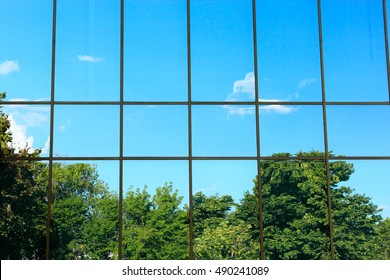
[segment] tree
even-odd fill
[[[262,188],[265,255],[270,259],[329,259],[329,228],[327,212],[327,194],[325,165],[322,161],[296,160],[269,160],[262,162]],[[374,228],[381,218],[378,214],[379,210],[377,206],[373,205],[369,198],[360,194],[355,194],[351,188],[337,185],[342,181],[347,181],[354,170],[352,165],[343,161],[330,162],[332,205],[333,211],[334,234],[336,257],[342,259],[361,259],[374,257],[368,253]],[[237,216],[247,222],[253,228],[252,237],[256,240],[259,236],[259,216],[257,204],[258,200],[257,178],[252,193],[246,192],[243,199],[237,209]],[[302,157],[323,157],[322,153],[318,152],[302,153],[296,155]],[[292,156],[289,154],[276,154],[275,157],[284,156]]]
[[[1,149],[0,170],[0,212],[1,216],[0,225],[0,259],[40,259],[44,258],[46,221],[45,217],[47,212],[46,193],[47,182],[40,180],[40,174],[47,173],[45,165],[36,161],[40,151],[35,151],[30,154],[27,147],[16,152],[12,145],[12,134],[10,130],[10,123],[6,114],[1,109],[0,114],[0,145]],[[5,92],[0,95],[0,102],[5,96]],[[4,157],[12,157],[14,160],[4,160]]]
[[[123,245],[124,259],[188,259],[189,254],[188,247],[189,230],[188,219],[188,213],[180,207],[183,198],[178,195],[178,191],[173,191],[172,184],[167,184],[156,189],[156,193],[152,197],[147,191],[146,186],[142,191],[130,189],[126,195],[124,202],[124,216]]]

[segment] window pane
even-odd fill
[[[311,161],[276,161],[268,160],[262,162],[262,194],[264,225],[264,237],[265,255],[266,259],[276,260],[281,259],[330,259],[329,240],[329,228],[327,218],[327,213],[328,209],[327,205],[326,176],[325,165],[323,162]]]
[[[34,1],[24,0],[18,1],[8,0],[0,1],[0,17],[2,21],[0,25],[1,42],[0,47],[0,92],[7,91],[9,100],[15,99],[34,100],[41,99],[48,100],[50,97],[51,75],[51,54],[52,42],[51,38],[52,30],[52,1],[48,0],[40,0]]]
[[[255,121],[254,106],[225,105],[227,106],[194,106],[192,111],[193,115],[193,155],[198,156],[256,156],[256,134],[255,130],[256,126]]]
[[[59,156],[119,156],[119,107],[115,106],[110,106],[100,105],[102,106],[83,105],[75,106],[69,105],[55,106],[54,135],[54,155]]]
[[[383,20],[382,1],[378,0],[366,1],[322,1],[324,55],[325,63],[326,91],[328,101],[388,101],[389,96],[388,94]]]
[[[58,0],[57,27],[56,62],[56,90],[55,94],[57,100],[73,100],[78,101],[82,100],[95,101],[112,101],[119,100],[119,43],[120,21],[119,17],[120,13],[119,8],[120,1],[102,0],[85,1],[73,0]]]
[[[329,150],[334,152],[337,155],[351,155],[386,156],[390,155],[390,106],[328,106],[327,111],[328,120]]]
[[[335,161],[331,162],[332,182],[333,186],[332,201],[332,209],[334,233],[335,254],[337,259],[351,260],[364,259],[383,259],[388,258],[385,247],[387,243],[384,238],[386,230],[382,223],[384,219],[389,218],[390,214],[389,208],[390,202],[390,195],[388,173],[390,169],[390,161],[381,161]]]
[[[195,259],[259,259],[259,222],[257,196],[257,190],[254,186],[254,179],[256,182],[257,166],[256,161],[193,161],[193,204],[194,210],[193,214],[194,226],[194,245]]]
[[[259,95],[261,100],[306,101],[317,101],[321,100],[321,80],[320,69],[317,9],[317,1],[304,1],[298,0],[282,1],[267,0],[263,1],[257,1],[257,26],[259,81]]]
[[[2,107],[5,114],[8,115],[8,119],[10,123],[10,129],[13,139],[12,144],[16,151],[20,149],[28,148],[30,153],[37,149],[41,149],[41,156],[48,156],[50,147],[50,106],[30,105],[7,105]]]
[[[185,161],[124,161],[124,177],[123,220],[123,259],[156,259],[184,260],[189,258],[189,236],[188,197],[188,163]]]
[[[125,79],[124,83],[125,93],[125,100],[130,101],[187,101],[187,48],[186,1],[172,0],[174,1],[141,0],[131,1],[125,1],[125,65],[124,69]]]
[[[48,171],[47,162],[27,161],[6,161],[0,160],[1,204],[0,203],[1,219],[0,227],[1,235],[0,244],[1,248],[0,253],[0,260],[6,260],[45,259],[46,245],[46,231],[47,211],[48,207],[47,202]]]
[[[94,260],[118,258],[119,214],[118,193],[119,163],[114,161],[83,161],[53,163],[53,180],[51,218],[50,253],[50,259],[90,259]]]
[[[124,152],[125,156],[186,156],[188,153],[188,137],[187,106],[126,106],[124,109]]]
[[[322,106],[296,106],[274,105],[266,105],[260,107],[260,117],[261,151],[262,155],[270,155],[274,153],[282,153],[286,152],[294,154],[300,151],[308,152],[313,150],[324,151],[324,146]]]
[[[253,54],[252,1],[248,0],[234,1],[231,0],[227,1],[208,0],[206,1],[191,1],[191,32],[192,96],[193,100],[202,101],[223,101],[231,98],[237,93],[243,93],[240,98],[254,100],[253,89],[247,86],[253,79]],[[233,88],[234,83],[241,85]]]

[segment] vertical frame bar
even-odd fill
[[[50,257],[50,235],[51,213],[52,194],[53,168],[53,150],[54,136],[53,138],[54,132],[54,113],[55,79],[55,64],[56,42],[56,23],[57,5],[57,1],[53,0],[52,38],[52,52],[51,75],[51,87],[50,110],[50,138],[49,161],[48,184],[47,197],[48,195],[47,215],[46,238],[46,259],[48,260]]]
[[[328,139],[327,122],[326,100],[325,81],[324,66],[323,47],[322,24],[321,4],[321,0],[317,0],[318,18],[319,38],[320,56],[321,78],[322,101],[323,115],[324,142],[325,158],[325,163],[327,182],[326,181],[327,187],[327,194],[328,216],[329,228],[330,250],[330,254],[332,261],[334,258],[334,252],[333,229],[332,215],[331,200],[330,176],[329,157]]]
[[[193,247],[194,243],[193,232],[193,187],[192,164],[192,94],[191,71],[191,39],[190,14],[191,16],[190,9],[190,0],[187,0],[187,70],[188,78],[187,76],[188,94],[188,144],[189,176],[189,236],[189,240],[190,252],[189,259],[194,260],[194,252]]]
[[[258,200],[259,216],[260,234],[259,238],[260,246],[260,259],[263,260],[265,259],[264,247],[263,226],[263,214],[262,191],[262,185],[261,162],[260,139],[260,112],[259,103],[258,80],[258,66],[257,43],[257,29],[256,22],[257,24],[256,15],[256,0],[252,0],[253,29],[253,36],[254,58],[254,72],[255,80],[254,78],[255,86],[255,103],[256,109],[255,107],[256,121],[256,136],[257,158],[257,164],[258,186]]]
[[[122,260],[122,250],[123,228],[123,120],[124,90],[123,92],[124,78],[123,76],[124,72],[124,0],[119,0],[121,1],[120,6],[120,135],[119,139],[120,143],[119,168],[119,220],[118,243],[118,259]]]
[[[389,52],[388,33],[387,17],[387,13],[386,0],[384,0],[382,1],[383,7],[383,14],[384,32],[385,43],[386,61],[387,77],[388,81],[388,85],[389,103],[390,101],[390,71]]]

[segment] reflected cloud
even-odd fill
[[[245,74],[245,78],[241,80],[233,81],[233,89],[232,93],[230,93],[225,101],[252,101],[252,103],[255,99],[255,79],[254,72],[250,72]],[[225,105],[224,108],[228,109],[230,115],[236,115],[242,115],[241,116],[255,113],[255,106]],[[276,113],[283,114],[287,114],[292,112],[296,109],[291,106],[272,104],[274,105],[266,105],[260,106],[260,110],[263,111]],[[317,79],[306,79],[299,82],[303,87],[315,81]],[[259,99],[260,102],[279,102],[282,100],[268,99]]]
[[[309,78],[301,80],[298,84],[298,88],[304,88],[312,84],[318,80],[315,78]]]
[[[17,72],[21,70],[20,69],[18,61],[14,60],[13,61],[7,60],[1,63],[0,64],[0,75],[7,75],[13,72]]]
[[[102,58],[94,57],[86,55],[78,55],[77,57],[79,61],[83,61],[93,63],[101,62],[105,60]]]

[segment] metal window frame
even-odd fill
[[[193,246],[194,240],[193,230],[194,226],[193,215],[193,161],[211,161],[215,160],[238,161],[256,161],[257,166],[258,188],[259,193],[258,204],[260,228],[259,245],[260,243],[259,259],[265,259],[263,232],[262,187],[262,160],[282,160],[291,161],[295,160],[316,161],[322,161],[325,165],[327,180],[327,197],[330,246],[329,250],[331,259],[335,259],[335,254],[332,218],[330,170],[330,160],[356,160],[363,161],[390,160],[390,155],[374,156],[356,156],[352,155],[342,156],[336,156],[329,154],[328,137],[327,110],[328,106],[360,106],[364,105],[373,106],[390,106],[390,67],[388,35],[386,0],[382,0],[387,77],[389,100],[381,102],[372,101],[356,102],[347,102],[327,101],[326,98],[323,41],[321,0],[317,0],[318,38],[321,81],[321,100],[308,102],[302,101],[297,102],[283,101],[264,101],[260,100],[258,83],[259,71],[257,47],[257,30],[256,0],[252,0],[253,61],[254,65],[255,87],[255,100],[250,102],[222,101],[192,101],[191,32],[191,0],[186,0],[187,64],[187,101],[132,101],[124,100],[124,56],[125,32],[124,28],[125,18],[125,0],[120,0],[120,56],[120,94],[119,101],[55,101],[56,35],[57,21],[57,0],[52,0],[52,17],[51,76],[50,80],[51,86],[50,101],[3,101],[1,105],[46,105],[50,107],[50,143],[49,156],[36,158],[17,156],[4,157],[0,160],[15,161],[23,160],[36,161],[48,161],[48,168],[49,174],[47,192],[48,201],[46,227],[46,259],[50,259],[50,231],[53,173],[53,163],[59,161],[119,161],[119,205],[118,220],[119,224],[118,245],[118,258],[123,259],[122,247],[123,233],[123,163],[128,160],[151,161],[187,161],[189,176],[188,180],[189,208],[189,259],[195,259]],[[59,105],[65,106],[70,105],[107,105],[118,106],[120,114],[119,119],[120,126],[119,135],[119,155],[103,157],[99,156],[85,157],[63,157],[55,156],[53,148],[54,140],[54,126],[55,108]],[[126,156],[123,149],[124,139],[124,106],[137,106],[140,105],[187,106],[188,122],[188,155],[184,156]],[[315,105],[322,106],[324,150],[324,156],[319,157],[285,156],[265,156],[261,154],[260,111],[262,105]],[[256,155],[250,156],[194,156],[192,152],[192,107],[197,106],[211,106],[209,105],[250,106],[255,106],[256,136]]]

